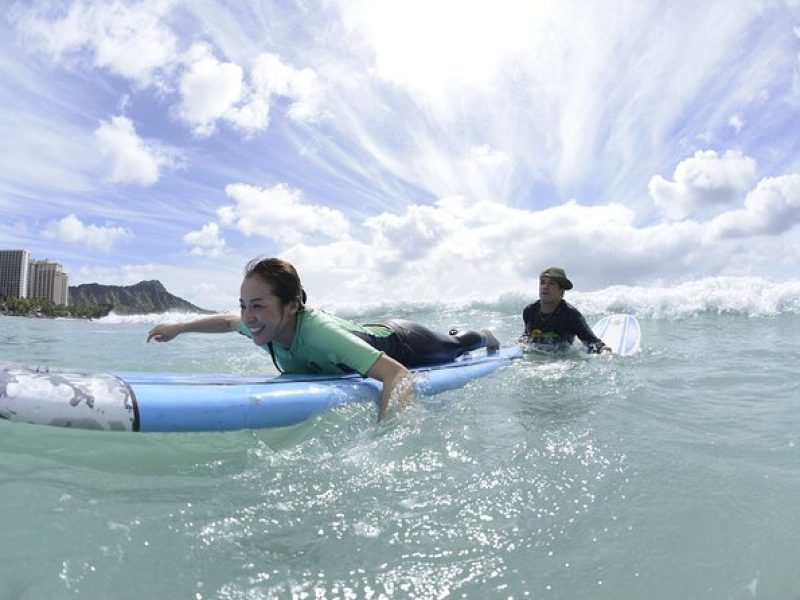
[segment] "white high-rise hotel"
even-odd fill
[[[68,289],[68,275],[64,271],[61,264],[44,260],[32,259],[27,250],[0,250],[0,297],[29,298],[39,298],[49,300],[56,304],[65,306],[69,304]]]

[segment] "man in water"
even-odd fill
[[[573,284],[567,277],[565,270],[559,267],[551,267],[540,273],[539,284],[539,300],[527,306],[523,311],[524,333],[519,341],[535,345],[538,349],[551,350],[561,350],[569,347],[577,336],[587,347],[588,353],[611,353],[612,349],[594,335],[580,311],[563,299],[565,291],[573,288]]]

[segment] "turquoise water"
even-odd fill
[[[797,509],[800,486],[799,293],[791,287],[727,294],[705,289],[690,297],[671,290],[611,290],[569,298],[592,320],[623,309],[639,314],[644,337],[642,354],[610,360],[579,357],[529,358],[463,389],[420,402],[387,425],[375,426],[375,406],[355,405],[286,430],[177,434],[132,434],[69,430],[0,421],[0,599],[120,598],[254,599],[271,598],[800,598],[800,520]],[[167,344],[143,343],[152,318],[112,318],[95,322],[0,317],[0,360],[88,369],[258,373],[271,370],[268,357],[240,336],[185,336]],[[401,314],[437,327],[491,325],[505,343],[513,342],[521,327],[522,297],[480,305],[389,307],[346,315],[369,320]]]

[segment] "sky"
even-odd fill
[[[536,292],[539,272],[552,265],[564,266],[577,289],[675,284],[728,276],[783,281],[800,277],[800,0],[619,1],[599,2],[496,0],[300,0],[231,2],[203,0],[0,2],[0,249],[27,249],[33,257],[62,263],[73,285],[95,282],[119,286],[158,278],[168,290],[204,308],[236,309],[243,266],[255,256],[280,256],[297,266],[312,304],[493,300],[507,293]]]

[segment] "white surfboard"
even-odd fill
[[[592,329],[596,336],[612,349],[615,355],[626,356],[636,354],[641,350],[641,331],[639,323],[635,316],[628,314],[612,314],[602,318]]]

